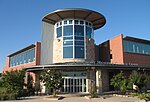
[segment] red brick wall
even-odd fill
[[[41,43],[40,42],[36,42],[35,49],[35,55],[36,53],[35,57],[36,65],[40,65],[40,61],[41,49]]]
[[[109,41],[107,41],[99,45],[99,56],[98,60],[102,62],[110,62],[110,48]]]
[[[3,72],[7,71],[16,70],[20,70],[26,67],[32,66],[35,65],[35,62],[31,62],[29,63],[28,63],[16,66],[12,67],[6,67],[6,65],[3,69]]]
[[[124,52],[124,63],[129,63],[143,65],[149,65],[150,67],[150,55],[141,54],[131,53]]]
[[[110,40],[110,53],[112,53],[112,56],[111,63],[122,64],[124,63],[123,56],[123,38],[122,40],[123,36],[122,34],[119,35],[111,39]]]

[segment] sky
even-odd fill
[[[84,8],[92,10],[99,12],[105,16],[106,20],[106,25],[101,28],[95,31],[94,32],[95,43],[98,44],[105,41],[110,39],[120,34],[123,34],[125,38],[125,36],[130,36],[143,39],[150,40],[150,0],[0,0],[0,72],[2,72],[2,68],[5,66],[6,62],[6,56],[23,48],[38,41],[41,41],[42,19],[43,16],[55,10],[65,8]]]

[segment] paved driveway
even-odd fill
[[[36,96],[28,97],[22,100],[8,101],[11,102],[142,102],[144,101],[140,101],[138,98],[128,97],[124,97],[110,96],[106,95],[108,96],[104,96],[105,98],[106,99],[102,98],[96,98],[88,99],[84,97],[76,97],[78,96],[72,97],[66,97],[60,100],[50,100],[46,98],[48,96]]]

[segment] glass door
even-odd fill
[[[62,91],[68,93],[75,93],[82,92],[86,92],[86,78],[82,77],[64,77],[63,80],[64,82]]]

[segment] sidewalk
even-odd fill
[[[71,97],[66,97],[60,100],[51,100],[45,98],[48,96],[38,96],[26,97],[26,98],[22,100],[18,100],[10,101],[8,102],[143,102],[145,101],[141,101],[137,98],[129,97],[120,97],[114,96],[106,95],[102,97],[106,97],[104,98],[96,98],[88,99],[84,97],[72,96],[73,97],[69,96]]]

